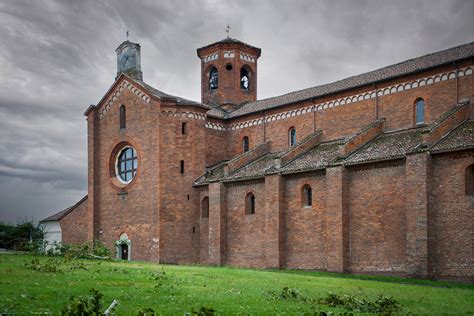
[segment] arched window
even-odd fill
[[[425,104],[424,100],[420,98],[421,99],[417,99],[415,103],[415,123],[417,124],[421,124],[425,122]]]
[[[240,85],[241,89],[248,90],[249,90],[250,86],[250,80],[249,73],[246,68],[242,68],[240,72]]]
[[[201,204],[201,217],[204,218],[209,218],[209,199],[208,197],[204,197]]]
[[[214,67],[210,70],[209,75],[209,89],[212,90],[217,89],[218,87],[218,72],[216,68]]]
[[[303,186],[302,193],[302,203],[303,207],[308,207],[312,206],[312,190],[310,186],[306,184],[306,185]]]
[[[244,136],[242,141],[243,151],[244,153],[249,151],[249,138],[246,136]]]
[[[289,145],[290,147],[295,145],[296,143],[296,129],[293,127],[292,126],[289,130],[288,134],[289,138]]]
[[[122,129],[126,128],[126,109],[124,105],[121,105],[120,108],[120,113],[119,117],[120,123],[120,129]]]
[[[247,215],[251,214],[255,214],[255,198],[254,194],[250,192],[246,196],[245,202],[246,205],[245,212]]]
[[[466,168],[465,175],[465,194],[469,196],[474,196],[474,163]]]

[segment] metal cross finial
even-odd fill
[[[129,34],[129,30],[127,30],[126,33],[127,40],[128,42]]]
[[[229,23],[226,27],[226,31],[228,39],[230,36],[230,32],[231,26],[230,28]]]

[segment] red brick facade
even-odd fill
[[[465,195],[465,169],[474,163],[474,145],[472,125],[474,92],[472,44],[467,44],[468,56],[431,67],[424,66],[365,84],[343,87],[331,92],[300,97],[277,104],[278,99],[257,102],[257,61],[261,50],[235,40],[224,40],[197,50],[202,66],[202,104],[166,95],[127,75],[120,75],[99,104],[88,109],[89,188],[86,214],[79,216],[89,223],[83,236],[100,239],[112,249],[122,233],[126,233],[131,241],[131,259],[175,263],[195,263],[251,267],[308,269],[354,273],[389,274],[474,281],[474,196]],[[130,184],[124,184],[116,179],[116,156],[126,144],[136,149],[138,160],[137,174]],[[415,100],[423,98],[425,105],[423,125],[415,126]],[[239,72],[244,65],[250,71],[250,89],[242,91]],[[215,66],[219,74],[219,87],[211,91],[209,87],[209,70]],[[245,197],[251,191],[255,196],[255,214],[245,214]],[[119,129],[119,105],[126,106],[126,129]],[[310,185],[312,192],[312,206],[304,205],[304,185]],[[296,127],[297,145],[290,148],[288,130]],[[209,218],[202,217],[202,200],[207,197],[209,201]],[[250,151],[243,154],[242,138],[249,137]]]

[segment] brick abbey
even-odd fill
[[[88,126],[88,195],[75,205],[45,220],[60,222],[63,243],[99,239],[116,252],[118,258],[168,263],[193,263],[265,268],[306,269],[352,273],[385,274],[439,279],[474,280],[474,113],[473,42],[323,85],[257,101],[257,64],[262,50],[229,37],[196,50],[201,66],[201,103],[164,93],[143,81],[139,45],[125,40],[117,49],[117,74],[115,80],[98,104],[90,106],[85,113]]]

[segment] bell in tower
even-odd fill
[[[117,57],[117,73],[116,80],[122,72],[137,80],[143,80],[141,68],[141,62],[140,45],[137,43],[133,43],[127,40],[126,40],[116,49]]]
[[[220,107],[227,110],[230,110],[244,103],[255,101],[257,97],[257,61],[261,54],[261,49],[247,44],[233,38],[227,37],[227,38],[209,45],[197,49],[197,54],[201,61],[201,101],[202,103]]]

